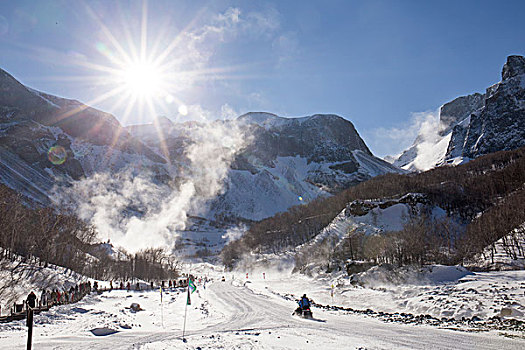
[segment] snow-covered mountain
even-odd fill
[[[321,195],[326,195],[381,174],[402,171],[372,155],[350,121],[334,115],[317,115],[301,118],[282,118],[269,113],[248,113],[235,120],[219,121],[208,123],[174,123],[168,118],[158,117],[153,124],[122,127],[115,117],[73,100],[65,99],[36,91],[23,85],[5,71],[0,71],[0,181],[38,202],[47,206],[57,189],[102,172],[118,174],[126,170],[136,174],[152,173],[153,184],[168,189],[180,185],[182,178],[202,174],[205,181],[210,159],[196,162],[191,159],[205,147],[219,149],[225,145],[203,142],[195,136],[226,129],[238,131],[244,143],[230,160],[221,164],[227,167],[224,179],[217,174],[225,188],[215,191],[218,196],[206,199],[207,209],[193,208],[189,214],[222,220],[242,219],[257,220],[287,209],[291,206],[307,202]],[[207,190],[201,185],[196,191]]]
[[[54,186],[61,183],[66,184],[97,172],[109,169],[117,171],[128,163],[138,161],[155,167],[157,171],[162,172],[162,166],[166,161],[128,133],[113,116],[92,108],[77,101],[61,98],[36,91],[23,85],[6,72],[0,69],[0,181],[36,201],[47,205]]]
[[[235,120],[219,121],[213,122],[229,128],[238,127],[251,141],[234,158],[226,182],[226,189],[212,204],[210,213],[221,216],[228,214],[247,219],[258,220],[323,195],[335,192],[378,175],[390,172],[400,172],[399,169],[373,155],[359,135],[350,121],[335,115],[316,115],[299,118],[283,118],[270,113],[257,112],[244,114]],[[189,137],[191,129],[198,127],[197,123],[172,123],[168,118],[163,118],[158,121],[160,127],[153,125],[139,125],[128,127],[130,133],[153,149],[160,149],[165,145],[172,163],[184,163],[185,148],[193,144]],[[158,138],[159,130],[163,130],[162,136]]]
[[[422,134],[417,137],[412,146],[394,159],[393,164],[404,169],[414,171],[426,170],[436,166],[451,164],[459,164],[482,155],[502,150],[512,150],[525,145],[525,57],[516,55],[508,57],[502,71],[502,80],[487,89],[484,95],[477,93],[467,96],[463,96],[443,105],[440,109],[438,130],[431,135]]]

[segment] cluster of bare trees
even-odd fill
[[[497,205],[492,206],[475,219],[468,225],[466,233],[461,239],[458,246],[461,250],[461,255],[465,257],[470,257],[481,252],[486,247],[491,245],[498,240],[510,234],[512,231],[525,223],[525,189],[523,187],[499,200]]]
[[[131,280],[135,278],[146,280],[161,280],[174,279],[178,277],[180,269],[179,263],[173,255],[169,254],[162,248],[149,248],[138,252],[134,254],[130,254],[123,250],[116,251],[112,257],[104,252],[95,252],[97,258],[89,264],[86,274],[96,279],[111,280]]]
[[[525,195],[523,189],[525,181],[525,147],[516,150],[496,152],[456,167],[440,167],[423,173],[403,175],[389,174],[377,177],[349,188],[334,196],[315,200],[308,204],[294,207],[288,211],[263,220],[251,226],[250,230],[240,239],[227,245],[222,252],[223,263],[230,267],[247,252],[278,252],[298,246],[316,236],[349,203],[356,200],[398,197],[411,192],[424,193],[433,205],[437,205],[446,210],[448,215],[460,217],[468,225],[465,235],[449,220],[441,222],[429,222],[428,218],[411,218],[402,231],[367,237],[357,233],[348,236],[343,242],[337,243],[337,249],[346,253],[333,257],[339,259],[348,258],[355,259],[361,257],[376,261],[400,264],[434,262],[459,262],[464,258],[480,252],[483,248],[525,222]],[[335,251],[328,240],[325,245]]]
[[[93,227],[71,214],[62,214],[50,208],[31,207],[27,199],[4,185],[0,185],[0,260],[7,259],[13,260],[18,256],[22,256],[28,263],[42,265],[52,264],[62,266],[91,277],[101,279],[125,279],[138,278],[150,280],[174,278],[178,276],[178,265],[174,257],[161,249],[147,249],[132,255],[120,250],[114,257],[102,248],[101,244],[97,242],[97,232]]]
[[[93,227],[72,215],[59,214],[49,208],[31,208],[25,205],[23,196],[0,184],[0,259],[13,259],[17,255],[22,256],[31,263],[43,264],[50,263],[67,267],[79,272],[83,270],[87,262],[84,251],[96,239],[96,232]]]
[[[355,228],[350,229],[342,240],[329,236],[325,238],[319,243],[306,246],[296,255],[296,269],[301,270],[310,263],[314,262],[325,267],[328,272],[341,267],[348,261],[366,261],[375,264],[391,264],[401,266],[411,264],[421,265],[431,263],[447,264],[454,263],[457,259],[457,242],[464,229],[456,222],[448,218],[432,219],[426,214],[418,216],[410,216],[400,231],[369,235]]]

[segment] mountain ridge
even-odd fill
[[[462,163],[486,154],[502,150],[512,150],[525,145],[525,57],[517,55],[510,55],[503,67],[501,74],[502,80],[486,89],[485,94],[477,93],[459,97],[441,106],[437,128],[438,132],[434,135],[429,136],[419,134],[412,146],[393,159],[393,164],[406,170],[419,171],[442,165],[454,165]]]

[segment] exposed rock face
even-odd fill
[[[440,119],[441,129],[433,145],[427,141],[425,147],[421,147],[423,141],[418,137],[412,146],[395,159],[393,164],[407,170],[427,170],[418,167],[418,159],[432,159],[431,167],[446,164],[457,164],[490,153],[502,150],[512,150],[525,145],[525,58],[521,56],[509,56],[502,70],[502,81],[488,88],[485,94],[476,93],[471,95],[460,97],[442,106],[440,110]]]
[[[508,56],[507,61],[504,66],[502,72],[502,80],[506,80],[516,76],[525,74],[525,59],[523,56],[513,55],[512,56]]]
[[[484,106],[484,95],[477,93],[471,95],[463,96],[457,98],[452,101],[445,104],[440,108],[440,122],[443,129],[440,133],[444,136],[450,129],[450,127],[470,116],[471,114]]]
[[[456,144],[447,154],[447,158],[459,155],[463,157],[474,158],[486,154],[502,150],[511,150],[525,145],[525,58],[518,56],[509,56],[502,72],[502,81],[488,88],[485,95],[485,102],[483,108],[471,114],[468,125],[464,129],[460,126],[456,126],[453,131],[452,138]]]
[[[267,113],[248,113],[238,118],[241,122],[260,127],[255,130],[255,141],[250,147],[249,152],[270,160],[276,157],[301,156],[306,158],[310,161],[330,161],[335,162],[347,160],[351,151],[360,150],[371,156],[372,154],[355,129],[352,123],[345,119],[335,115],[327,115],[317,114],[309,117],[299,118],[283,118]],[[267,118],[264,122],[260,123],[260,116],[266,114]],[[270,145],[272,149],[267,149],[265,145]]]

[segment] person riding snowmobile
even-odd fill
[[[310,301],[306,296],[306,294],[304,294],[298,303],[299,307],[293,312],[297,315],[302,316],[306,318],[312,318],[312,313],[310,309],[311,302]]]
[[[310,301],[306,296],[306,294],[304,294],[299,302],[299,306],[304,310],[310,308]]]

